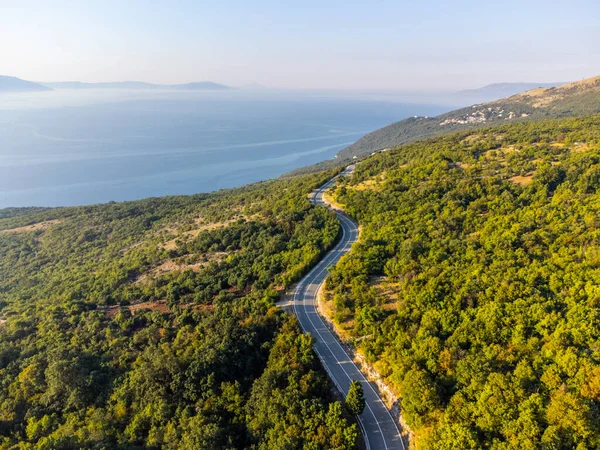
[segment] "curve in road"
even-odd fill
[[[324,282],[328,273],[327,269],[338,262],[341,257],[349,251],[353,243],[357,241],[358,231],[356,224],[340,211],[334,210],[342,226],[342,237],[335,247],[299,282],[294,293],[293,302],[294,311],[303,330],[311,334],[315,340],[315,350],[332,380],[343,395],[347,394],[351,380],[359,381],[363,387],[366,403],[365,409],[358,419],[363,432],[367,449],[374,450],[407,450],[398,428],[388,409],[379,396],[375,388],[365,377],[342,346],[337,338],[326,325],[317,310],[316,297],[320,287]],[[324,192],[335,183],[335,177],[319,189],[312,197],[313,203],[331,208],[324,202]],[[353,166],[349,166],[341,175],[347,175],[353,171]]]

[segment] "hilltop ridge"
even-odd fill
[[[158,84],[136,81],[108,82],[91,83],[76,81],[68,81],[64,82],[54,82],[42,83],[46,86],[57,89],[165,89],[188,90],[228,90],[233,88],[229,86],[209,81],[197,82],[193,82],[182,84],[175,84],[171,85],[163,84]]]
[[[454,93],[454,97],[463,100],[473,100],[473,103],[486,102],[493,101],[534,89],[541,88],[547,88],[556,87],[567,83],[564,82],[544,83],[518,82],[500,82],[498,83],[493,83],[480,88],[462,90]]]
[[[49,91],[54,90],[49,87],[36,83],[20,79],[20,78],[9,76],[4,76],[0,75],[0,92],[28,92]]]
[[[538,88],[514,95],[506,99],[506,102],[515,101],[522,101],[527,103],[536,108],[552,107],[554,108],[562,106],[561,102],[563,102],[570,97],[584,95],[588,95],[593,93],[600,94],[600,76],[590,78],[554,87],[542,88]]]
[[[378,151],[429,137],[441,136],[455,131],[527,120],[537,120],[588,115],[600,113],[600,76],[569,83],[557,87],[537,88],[499,100],[474,105],[456,110],[434,117],[422,117],[416,116],[396,122],[366,135],[353,144],[340,151],[337,156],[340,159],[348,159],[355,156],[360,157]]]

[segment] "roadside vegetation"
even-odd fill
[[[273,306],[281,291],[304,274],[337,239],[339,224],[332,213],[311,205],[306,194],[336,174],[330,171],[205,195],[153,199],[122,203],[71,208],[5,210],[0,218],[0,449],[150,448],[163,449],[306,448],[354,449],[359,431],[342,403],[332,398],[332,386],[312,349],[312,337],[302,334],[295,320]]]
[[[419,449],[590,449],[600,447],[600,121],[600,115],[583,118],[531,122],[474,131],[418,142],[376,155],[357,165],[353,178],[340,179],[332,195],[362,227],[361,241],[337,265],[327,281],[328,301],[337,324],[353,336],[355,344],[399,395],[404,418],[418,437]]]

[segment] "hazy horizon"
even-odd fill
[[[211,81],[236,87],[256,83],[275,89],[298,89],[406,91],[448,91],[479,87],[498,82],[550,82],[573,81],[600,74],[600,4],[591,0],[577,0],[568,4],[556,1],[533,0],[524,4],[515,0],[495,4],[467,1],[448,3],[436,0],[420,5],[386,1],[371,6],[360,2],[306,2],[299,6],[282,5],[271,0],[250,4],[236,0],[221,4],[181,1],[175,7],[158,2],[108,0],[95,3],[58,0],[51,3],[36,0],[6,1],[0,3],[0,39],[11,44],[0,47],[0,73],[33,81],[54,82],[65,81],[104,82],[133,80],[159,84],[178,84],[196,81]]]

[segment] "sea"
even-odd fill
[[[367,133],[411,115],[434,115],[449,110],[449,106],[403,102],[384,96],[329,94],[325,92],[219,91],[185,92],[173,91],[57,90],[52,92],[0,95],[0,208],[31,206],[67,206],[130,200],[156,196],[191,194],[229,188],[277,177],[292,170],[333,158],[335,154]]]

